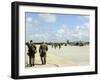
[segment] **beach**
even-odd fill
[[[80,66],[89,65],[89,53],[90,55],[89,50],[89,45],[83,46],[68,46],[70,45],[65,46],[63,45],[60,49],[58,48],[54,49],[56,48],[52,48],[52,46],[48,45],[47,57],[47,61],[46,65],[42,65],[40,58],[39,51],[38,50],[40,45],[36,45],[37,49],[37,53],[35,55],[35,66],[32,68],[42,68],[57,67],[65,67],[76,66]],[[29,63],[29,58],[27,54],[28,50],[27,46],[26,48],[25,61],[26,68]]]

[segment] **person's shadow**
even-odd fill
[[[41,64],[34,64],[37,65],[43,65]]]
[[[28,64],[24,67],[30,67],[30,65]],[[35,65],[39,66],[37,65],[41,65],[43,64],[39,64],[35,63],[37,64],[33,64]]]

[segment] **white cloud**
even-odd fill
[[[44,42],[49,41],[49,34],[47,33],[37,33],[33,34],[29,34],[27,37],[27,41],[32,40],[35,42]]]
[[[26,22],[32,22],[32,18],[31,17],[27,17],[26,20]]]
[[[30,29],[32,30],[27,31],[27,35],[26,38],[27,40],[31,40],[31,39],[37,42],[46,41],[57,41],[55,42],[59,41],[60,42],[69,40],[72,41],[81,41],[79,40],[85,41],[89,41],[89,33],[90,27],[89,29],[90,25],[89,27],[89,22],[84,22],[84,24],[80,25],[75,26],[77,27],[70,27],[66,24],[62,24],[62,26],[57,28],[59,28],[59,29],[53,32],[52,31],[48,31],[50,33],[48,33],[45,31],[44,33],[43,30],[42,31],[38,21],[36,20],[34,20],[30,17],[29,16],[26,20],[26,27],[30,27],[32,28],[27,28],[27,30]],[[39,14],[39,18],[44,21],[48,23],[52,23],[56,22],[56,16],[53,14]],[[83,17],[88,19],[90,17],[85,16]]]
[[[59,34],[63,34],[67,33],[68,29],[69,30],[67,26],[68,25],[63,24],[60,28],[60,29],[57,30],[58,35]]]
[[[59,35],[60,34],[62,34],[66,31],[63,29],[62,29],[58,30]]]
[[[54,23],[56,20],[56,15],[52,14],[39,14],[39,18],[45,21],[46,22],[50,23]]]
[[[37,20],[33,20],[33,19],[29,17],[27,18],[26,19],[26,27],[30,27],[33,28],[31,27],[36,28],[40,25],[39,24]]]
[[[51,31],[47,32],[38,32],[37,34],[37,32],[30,34],[28,39],[32,39],[37,42],[48,41],[49,42],[53,41],[54,42],[64,42],[68,40],[73,41],[81,41],[79,40],[84,41],[89,41],[89,24],[88,23],[84,23],[84,24],[80,26],[80,25],[73,28],[70,27],[66,25],[65,24],[60,27],[59,29],[54,32]]]
[[[55,34],[57,41],[66,41],[69,37],[71,32],[69,31],[71,31],[67,25],[65,24],[64,24],[59,28],[61,29],[58,29],[56,34]]]
[[[87,23],[82,24],[84,25],[80,25],[75,27],[71,29],[71,27],[69,27],[66,25],[62,25],[59,30],[58,29],[56,34],[57,35],[55,35],[58,40],[63,41],[69,40],[72,41],[81,41],[79,40],[84,41],[89,41],[89,24]]]
[[[32,27],[32,18],[31,17],[27,17],[26,20],[26,27]]]
[[[89,24],[88,23],[84,23],[82,26],[78,26],[74,29],[76,30],[73,30],[72,36],[76,38],[78,39],[76,40],[89,41]]]

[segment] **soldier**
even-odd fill
[[[46,64],[46,52],[48,51],[48,47],[44,42],[41,46],[40,44],[39,51],[40,55],[42,64]]]
[[[59,45],[59,50],[61,48],[61,44],[57,44]]]
[[[29,62],[29,63],[31,67],[34,66],[35,57],[36,51],[37,53],[36,47],[33,43],[32,40],[31,40],[28,46],[29,49],[28,50]]]

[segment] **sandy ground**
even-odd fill
[[[88,65],[89,63],[89,46],[80,46],[82,47],[78,46],[62,46],[62,48],[61,49],[57,48],[56,49],[51,47],[52,46],[48,46],[49,50],[48,48],[47,57],[47,64],[46,65],[42,65],[41,62],[39,54],[38,50],[37,52],[35,56],[35,64],[34,68],[38,68],[51,67],[58,67],[73,66]],[[29,64],[28,59],[29,59],[27,55],[26,53],[25,58],[26,59],[25,62],[26,65]],[[37,50],[39,49],[39,45],[35,45],[37,46]],[[26,51],[27,53],[27,49],[26,47]]]

